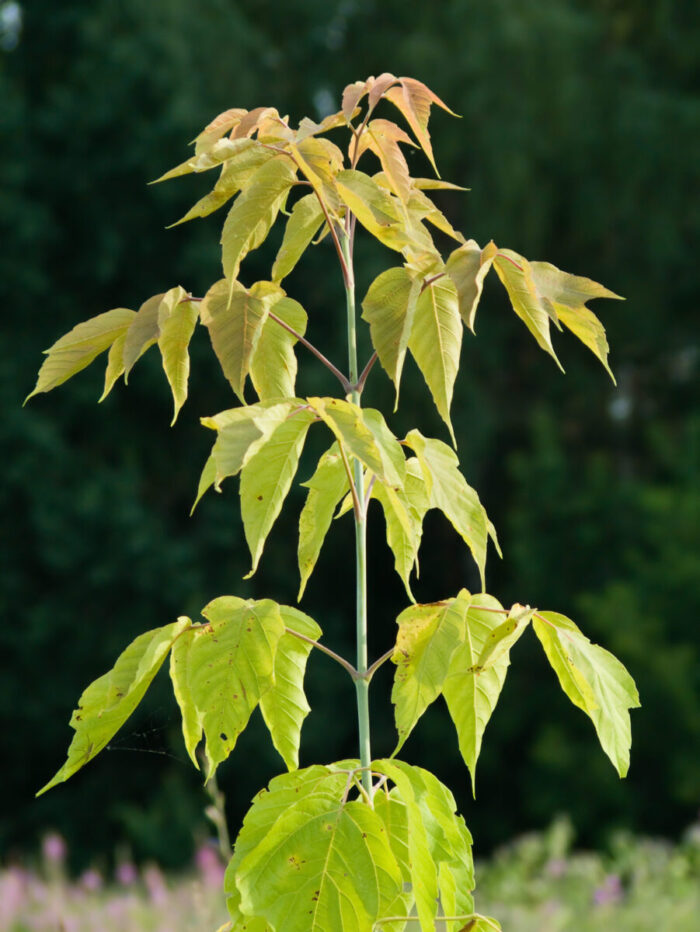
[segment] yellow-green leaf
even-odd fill
[[[252,575],[257,568],[266,539],[281,509],[297,470],[299,459],[309,427],[314,420],[314,413],[302,408],[289,415],[287,419],[279,424],[242,468],[240,489],[241,509],[246,539],[251,553],[252,567],[248,576]]]
[[[400,380],[420,289],[420,281],[410,275],[405,267],[390,268],[382,273],[372,282],[362,303],[363,319],[369,323],[372,342],[381,364],[395,385],[396,391],[396,408],[398,404]]]
[[[286,226],[283,240],[272,269],[272,280],[279,283],[291,272],[318,231],[324,219],[323,211],[316,194],[312,193],[300,198],[294,205]]]
[[[126,334],[123,355],[124,379],[126,384],[130,372],[137,360],[152,346],[156,344],[159,334],[159,312],[162,299],[166,296],[164,292],[145,300],[132,320]]]
[[[176,700],[181,711],[183,735],[187,752],[195,767],[199,769],[196,751],[203,734],[201,715],[192,697],[189,683],[190,651],[193,641],[205,634],[205,629],[201,627],[192,627],[182,633],[180,637],[175,640],[170,655],[170,675]]]
[[[57,341],[46,353],[47,357],[40,369],[35,387],[26,400],[41,392],[47,392],[61,384],[86,367],[98,356],[124,335],[135,316],[133,310],[118,308],[106,312],[79,324]]]
[[[417,300],[413,325],[409,339],[408,346],[430,390],[439,413],[446,424],[454,443],[454,436],[450,416],[450,409],[454,386],[458,370],[462,339],[462,326],[459,313],[457,291],[451,279],[445,276],[431,283],[423,289]]]
[[[332,522],[334,510],[349,488],[347,474],[336,442],[321,457],[311,478],[302,484],[309,489],[299,522],[298,561],[300,576],[300,587],[297,599],[301,600],[304,590],[316,564],[323,542]]]
[[[294,350],[297,338],[278,321],[281,321],[302,337],[305,333],[307,322],[307,314],[303,307],[296,301],[286,296],[282,289],[277,288],[277,296],[273,295],[263,296],[256,286],[272,283],[257,283],[251,287],[251,294],[268,301],[269,312],[264,322],[255,348],[250,361],[249,374],[255,390],[261,400],[294,396],[297,368],[297,359]],[[270,313],[280,320],[274,320]]]
[[[459,311],[466,326],[473,332],[476,312],[482,292],[484,279],[490,269],[497,251],[496,245],[492,241],[482,250],[474,240],[469,240],[466,244],[451,253],[445,265],[445,271],[454,283],[457,289]]]
[[[164,296],[159,309],[159,329],[158,344],[162,357],[164,371],[170,385],[174,402],[174,414],[172,422],[174,425],[179,411],[187,397],[190,362],[188,349],[199,315],[199,308],[196,302],[189,301],[184,289],[178,287],[170,291]]]
[[[639,707],[639,696],[632,677],[618,659],[606,650],[590,642],[570,618],[554,612],[538,612],[534,617],[533,626],[538,637],[565,693],[577,707],[581,708],[592,720],[602,747],[622,778],[626,776],[629,766],[629,754],[631,742],[631,729],[629,709]]]
[[[313,645],[287,632],[280,637],[274,662],[274,684],[262,695],[260,705],[263,717],[272,737],[273,743],[289,770],[298,769],[300,739],[302,724],[310,709],[303,687],[306,665]],[[307,615],[292,607],[279,605],[280,613],[286,628],[317,641],[322,633],[316,622]]]
[[[69,723],[75,733],[68,751],[67,760],[51,780],[39,791],[40,795],[70,777],[98,754],[108,743],[136,708],[166,657],[176,638],[192,624],[188,618],[181,618],[177,622],[146,632],[138,637],[121,653],[112,669],[89,685],[82,694]]]
[[[477,659],[475,672],[480,673],[485,669],[494,666],[504,655],[509,654],[510,650],[524,632],[532,617],[534,609],[516,603],[511,608],[506,619],[491,631]]]
[[[431,104],[435,103],[450,114],[456,116],[428,87],[421,82],[411,78],[403,77],[399,79],[399,85],[390,88],[386,93],[386,99],[392,102],[400,111],[406,119],[437,174],[428,127]]]

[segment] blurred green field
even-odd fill
[[[572,851],[572,829],[567,819],[559,819],[544,833],[526,835],[495,852],[492,858],[477,865],[477,910],[499,919],[505,932],[697,932],[700,909],[700,822],[690,827],[677,844],[617,834],[604,853]],[[0,929],[4,932],[94,932],[214,932],[227,917],[220,889],[223,867],[215,846],[203,845],[198,850],[190,873],[166,876],[154,863],[138,869],[123,856],[109,874],[92,867],[71,881],[63,871],[68,852],[60,836],[50,835],[44,839],[42,860],[31,869],[9,866],[0,872]]]

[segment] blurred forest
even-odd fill
[[[466,335],[453,413],[463,467],[500,532],[504,561],[491,552],[487,589],[507,604],[517,600],[570,614],[590,637],[618,655],[636,678],[644,707],[633,715],[632,767],[622,783],[599,748],[590,722],[565,699],[532,638],[520,641],[480,759],[475,802],[446,711],[438,704],[426,714],[404,749],[408,760],[427,764],[454,789],[481,854],[519,831],[545,825],[559,812],[569,813],[583,843],[596,843],[615,827],[673,835],[693,819],[700,805],[700,432],[697,303],[700,286],[700,11],[695,0],[446,0],[439,4],[373,0],[33,0],[0,3],[0,269],[7,320],[0,394],[4,479],[0,493],[7,547],[0,569],[0,715],[3,749],[0,850],[4,857],[30,850],[49,826],[67,835],[77,864],[127,843],[136,856],[176,867],[190,857],[193,833],[208,834],[201,779],[187,760],[168,680],[162,672],[144,708],[96,761],[65,785],[34,802],[33,793],[61,764],[69,739],[68,718],[82,688],[109,667],[129,639],[228,592],[294,603],[297,585],[295,524],[304,494],[293,490],[254,580],[240,580],[250,566],[238,515],[236,479],[187,517],[211,439],[198,418],[230,406],[232,398],[201,333],[195,334],[190,399],[173,429],[168,388],[154,352],[98,407],[102,373],[96,365],[60,390],[22,407],[46,348],[77,322],[114,306],[132,307],[177,283],[200,295],[220,274],[218,243],[222,215],[165,231],[200,195],[209,178],[190,178],[148,188],[146,183],[188,156],[185,145],[219,110],[272,104],[295,120],[336,110],[345,83],[387,70],[423,79],[463,118],[457,121],[436,110],[430,126],[441,175],[472,190],[440,193],[440,205],[459,229],[601,282],[628,299],[595,307],[608,329],[617,390],[590,353],[564,334],[557,341],[564,377],[510,311],[503,289],[489,278],[477,320],[477,338]],[[305,725],[302,764],[355,755],[354,700],[350,681],[319,654],[310,662],[308,692],[314,710]],[[349,524],[330,537],[302,605],[323,627],[327,644],[351,651],[353,582]],[[309,336],[335,361],[345,356],[341,282],[332,250],[324,242],[290,277],[287,290],[310,311]],[[427,601],[479,586],[464,547],[441,516],[427,522],[417,598]],[[219,774],[234,828],[253,795],[282,765],[256,718]],[[372,655],[389,648],[405,597],[374,515],[371,542]],[[414,426],[448,440],[416,367],[408,364],[394,431]],[[373,688],[374,753],[388,754],[394,745],[387,667]],[[391,259],[358,242],[358,295]],[[330,375],[308,357],[299,393],[336,393]],[[391,409],[392,386],[377,366],[367,390],[367,403]],[[268,276],[275,241],[244,264],[245,282]],[[412,168],[430,169],[418,153]]]

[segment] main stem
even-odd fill
[[[367,627],[367,593],[366,570],[367,562],[366,539],[366,511],[364,505],[364,477],[361,463],[355,458],[354,465],[354,481],[360,509],[355,511],[356,571],[356,640],[357,652],[356,667],[360,676],[355,681],[359,736],[360,759],[362,768],[362,784],[368,795],[372,798],[370,727],[368,695],[369,681],[362,676],[368,670]],[[346,294],[349,379],[352,386],[357,386],[359,376],[357,357],[355,288],[350,238],[347,234],[341,237],[341,246],[346,268],[345,288]],[[361,400],[359,391],[355,387],[350,394],[351,401],[359,406]]]

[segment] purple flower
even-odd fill
[[[133,863],[127,861],[123,861],[117,867],[115,873],[116,878],[119,883],[124,886],[129,886],[135,883],[138,879],[138,873],[137,869]]]
[[[206,844],[198,847],[195,858],[196,864],[199,871],[206,886],[218,888],[222,885],[225,871],[225,867],[222,863],[218,851],[211,844]]]
[[[103,881],[99,872],[95,869],[92,868],[85,871],[80,878],[80,885],[86,890],[90,892],[95,892],[102,887]]]
[[[545,867],[545,870],[548,876],[554,878],[558,878],[564,875],[567,870],[567,864],[565,859],[561,858],[555,858],[548,861]]]
[[[45,835],[42,844],[42,853],[45,860],[50,863],[55,864],[59,864],[64,861],[67,853],[67,849],[66,842],[60,834],[53,832]]]
[[[594,904],[598,906],[619,902],[622,898],[623,892],[620,877],[615,874],[610,874],[604,879],[603,884],[594,890],[593,899]]]
[[[168,891],[164,876],[160,870],[156,865],[150,865],[144,870],[143,878],[151,900],[156,905],[165,905],[168,900]]]

